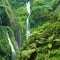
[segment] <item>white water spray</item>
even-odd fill
[[[15,50],[12,43],[8,33],[7,31],[6,35],[7,33],[7,38],[11,47],[12,55],[12,60],[15,60],[16,54]]]
[[[26,8],[29,15],[30,17],[30,1],[26,2]]]
[[[26,6],[28,14],[29,14],[26,21],[26,38],[27,40],[30,34],[29,26],[29,22],[30,10],[30,1],[28,1],[27,3],[26,1]]]

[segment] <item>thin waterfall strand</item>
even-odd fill
[[[9,43],[11,47],[12,55],[12,60],[15,60],[15,57],[16,53],[12,43],[10,38],[8,32],[7,33],[6,32]]]
[[[29,1],[27,2],[26,3],[26,7],[28,15],[29,14],[26,21],[26,28],[27,26],[26,31],[26,38],[27,40],[30,34],[29,24],[29,20],[30,12],[30,1]]]
[[[30,17],[30,1],[26,2],[26,8],[29,15]]]
[[[27,17],[26,25],[27,24],[26,34],[26,38],[27,40],[30,34],[29,25],[29,19]]]

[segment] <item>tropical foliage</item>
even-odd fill
[[[1,0],[0,3],[0,60],[11,60],[12,56],[11,48],[8,41],[6,33],[8,32],[9,35],[13,44],[14,48],[16,52],[16,60],[60,60],[60,0],[12,0],[14,1],[10,0]],[[29,17],[30,26],[30,30],[31,34],[30,34],[28,39],[26,39],[26,20],[28,16],[28,14],[26,8],[26,2],[27,2],[30,1],[31,3],[31,15]],[[20,50],[18,50],[17,45],[19,45],[18,47],[22,47],[18,49]],[[21,44],[23,45],[21,46],[20,46]],[[22,38],[22,42],[21,41]]]

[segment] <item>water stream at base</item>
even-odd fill
[[[7,38],[11,47],[12,55],[12,60],[15,60],[16,58],[16,53],[13,45],[9,36],[8,32],[6,33],[7,37]]]

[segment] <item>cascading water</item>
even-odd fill
[[[12,60],[15,60],[16,56],[16,53],[12,43],[8,33],[7,31],[6,35],[7,33],[7,38],[11,47],[12,55]]]
[[[25,3],[27,4],[26,5],[27,11],[30,17],[30,1],[29,1]]]
[[[26,28],[27,26],[26,31],[26,38],[27,40],[30,34],[29,26],[29,22],[30,10],[30,1],[29,1],[27,2],[26,3],[26,8],[29,15],[28,16],[26,22]]]

